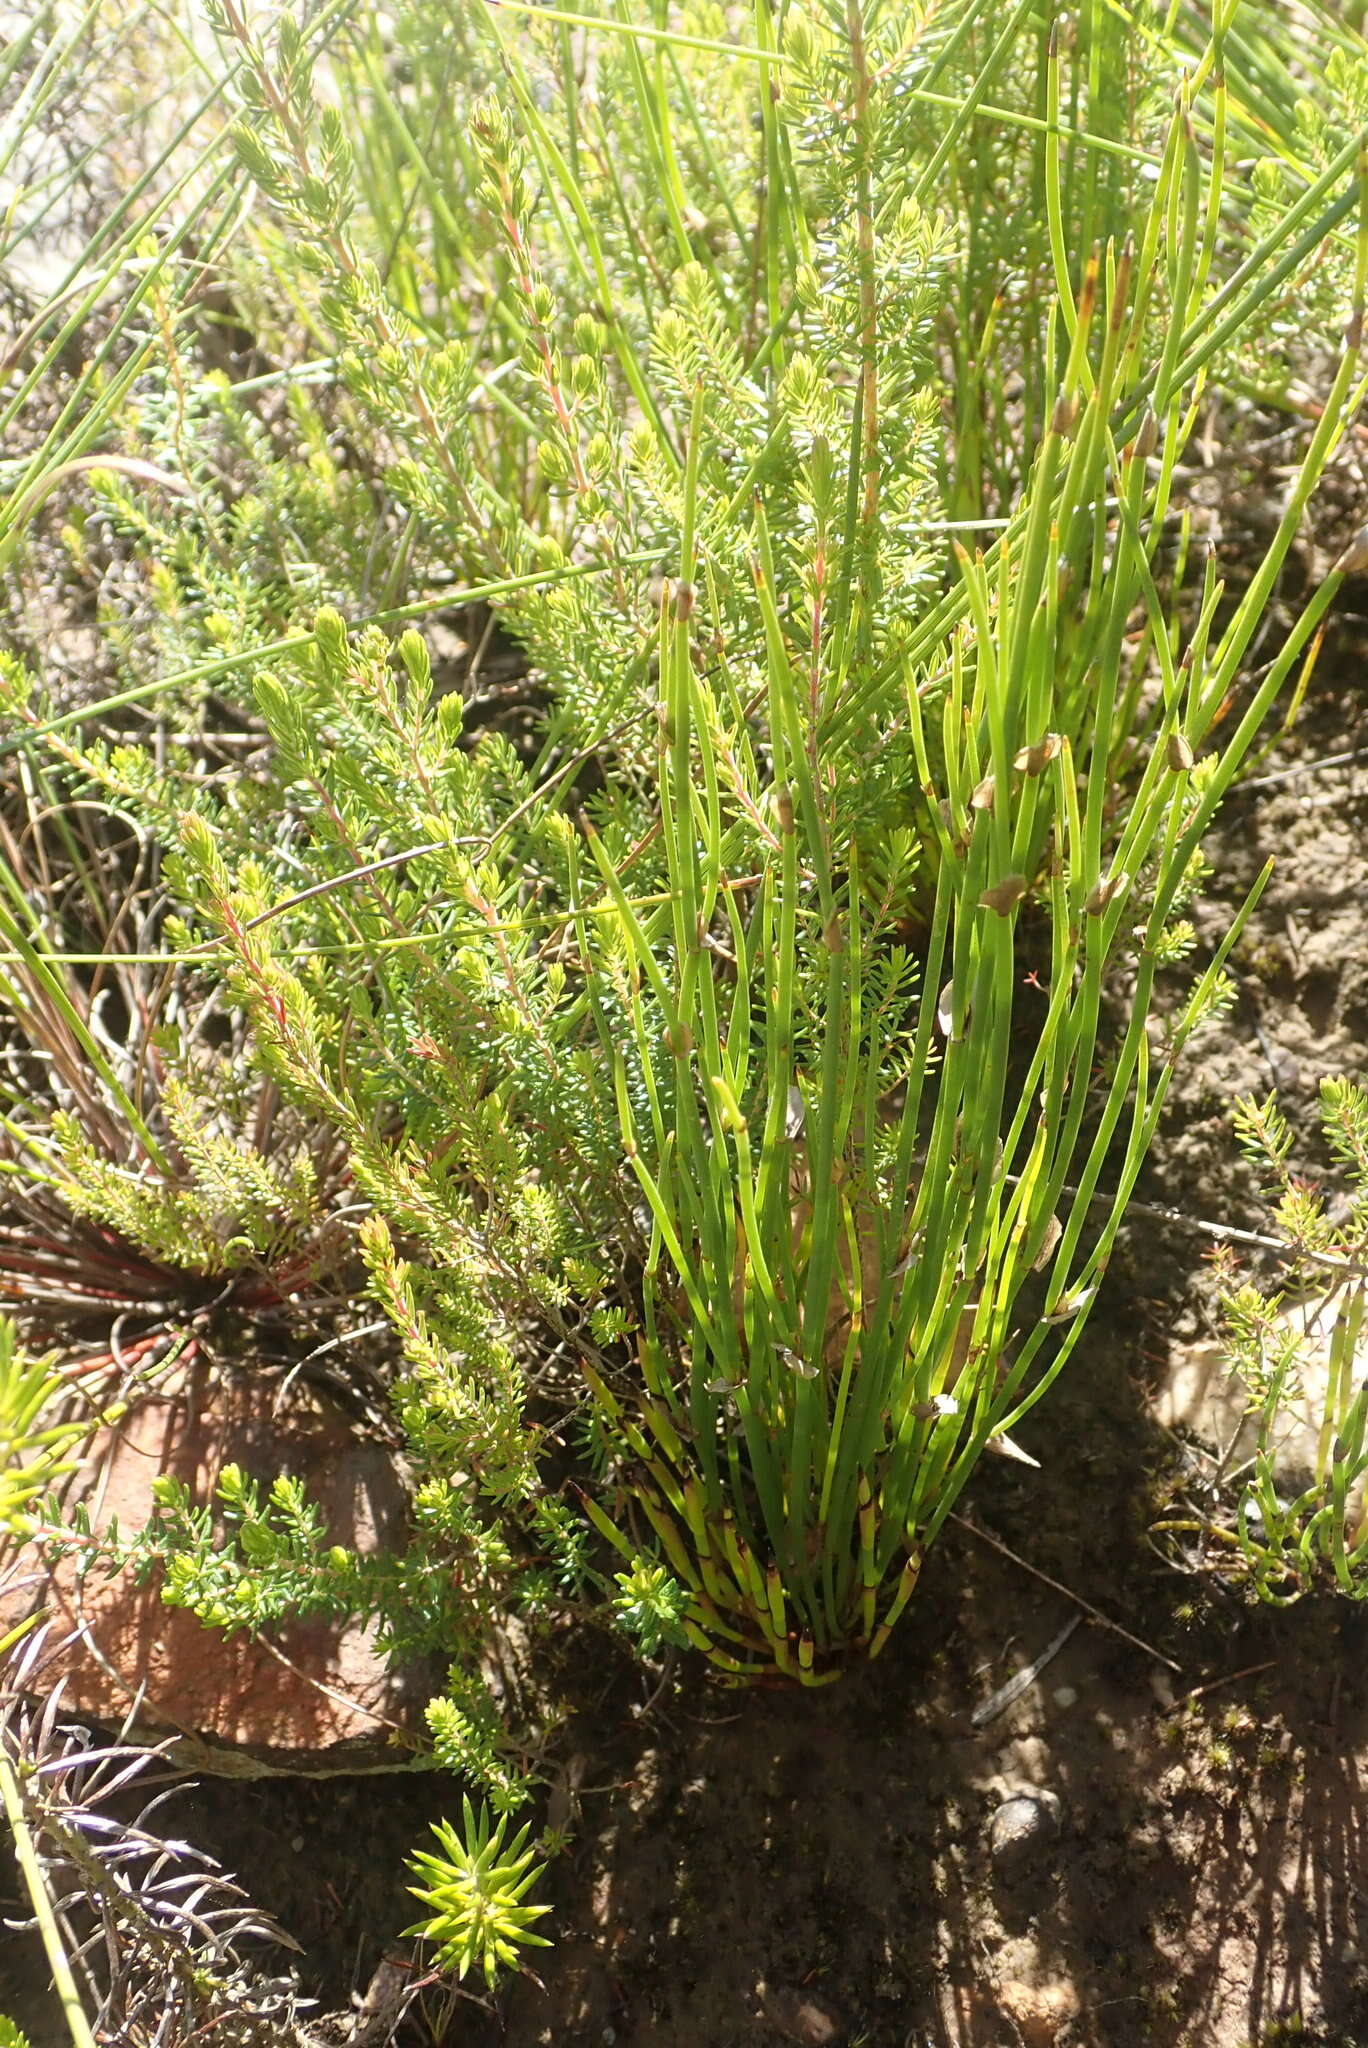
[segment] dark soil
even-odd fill
[[[1296,2040],[1350,2048],[1368,2041],[1368,1622],[1353,1606],[1325,1601],[1272,1612],[1182,1568],[1150,1540],[1177,1450],[1149,1421],[1146,1396],[1173,1340],[1210,1325],[1204,1219],[1257,1226],[1264,1220],[1229,1132],[1231,1098],[1276,1087],[1314,1162],[1315,1089],[1322,1073],[1363,1074],[1368,1043],[1368,713],[1360,682],[1368,632],[1349,589],[1299,728],[1232,799],[1209,849],[1215,864],[1201,927],[1212,938],[1271,852],[1279,865],[1236,958],[1241,999],[1193,1045],[1139,1195],[1187,1221],[1135,1209],[1088,1332],[1063,1383],[1019,1431],[1040,1471],[987,1459],[883,1660],[818,1693],[725,1690],[690,1661],[645,1674],[604,1636],[568,1636],[546,1681],[566,1710],[553,1750],[577,1832],[547,1881],[555,1943],[497,2002],[425,1993],[403,2038],[481,2048],[731,2048],[782,2040],[872,2048],[1013,2048],[1048,2040],[1102,2048],[1221,2048]],[[366,1981],[412,1915],[402,1858],[460,1797],[449,1780],[382,1777],[202,1785],[182,1797],[173,1825],[220,1856],[302,1946],[305,1985],[335,2009]],[[989,1824],[1005,1797],[1032,1788],[1058,1795],[1060,1830],[1009,1872],[994,1866]],[[976,1729],[974,1711],[1077,1616],[1080,1624],[1022,1697]],[[50,2041],[21,1995],[34,1958],[17,1943],[0,1963],[0,2003]]]

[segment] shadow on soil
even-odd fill
[[[886,1659],[818,1695],[730,1695],[689,1675],[637,1723],[629,1681],[581,1737],[598,1774],[585,1788],[581,1837],[555,1883],[557,1943],[534,1984],[518,1984],[480,2043],[724,2048],[781,2039],[885,2048],[998,2048],[1054,2040],[1107,2048],[1231,2048],[1304,2023],[1303,2041],[1361,2042],[1368,2017],[1358,1953],[1368,1701],[1361,1679],[1368,1634],[1357,1613],[1310,1604],[1286,1614],[1251,1610],[1166,1568],[1144,1542],[1154,1503],[1142,1445],[1162,1454],[1138,1402],[1143,1325],[1095,1327],[1087,1353],[1025,1441],[1046,1468],[1037,1476],[990,1464],[977,1475],[971,1512],[1011,1548],[1182,1667],[1179,1672],[1087,1618],[1022,1699],[975,1730],[973,1712],[1078,1609],[963,1527],[949,1532]],[[1055,1792],[1063,1808],[1059,1836],[1013,1876],[994,1869],[988,1826],[1004,1796],[1030,1787]]]

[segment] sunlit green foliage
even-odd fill
[[[1308,659],[1339,578],[1314,591],[1253,679],[1247,664],[1296,536],[1356,409],[1367,250],[1356,59],[1320,16],[1332,100],[1300,121],[1286,45],[1223,5],[1210,20],[966,1],[923,8],[800,0],[737,24],[710,0],[646,22],[411,0],[385,18],[337,0],[305,18],[212,0],[226,110],[191,207],[272,366],[235,384],[199,361],[181,212],[114,244],[101,284],[130,283],[150,329],[112,326],[137,375],[81,380],[89,420],[35,433],[0,522],[10,560],[53,494],[82,483],[63,536],[73,573],[94,578],[101,548],[140,571],[96,606],[118,678],[166,722],[83,731],[18,660],[3,685],[33,817],[86,806],[154,850],[153,956],[248,1020],[247,1073],[293,1119],[268,1155],[239,1094],[210,1113],[187,1033],[111,1047],[96,999],[26,889],[16,841],[0,906],[4,998],[26,1059],[59,1061],[52,1102],[6,1083],[11,1159],[158,1258],[212,1276],[292,1252],[331,1204],[400,1361],[390,1390],[414,1473],[411,1548],[369,1561],[335,1547],[292,1479],[261,1490],[226,1472],[218,1510],[166,1486],[138,1556],[165,1566],[168,1595],[220,1627],[262,1627],[288,1610],[376,1617],[397,1652],[443,1643],[455,1669],[429,1720],[437,1753],[510,1811],[528,1792],[479,1676],[483,1649],[513,1611],[539,1620],[586,1596],[652,1653],[690,1643],[728,1675],[822,1682],[883,1646],[982,1454],[1014,1433],[1076,1348],[1183,1047],[1224,999],[1224,945],[1192,969],[1203,835],[1267,717]],[[1184,463],[1216,375],[1238,379],[1253,342],[1318,387],[1277,514],[1235,591],[1192,549]],[[462,1969],[515,1958],[528,1856],[470,1813],[438,1940]],[[427,613],[479,604],[519,650],[528,715],[517,746],[484,714],[476,674],[440,672]],[[1294,352],[1283,297],[1322,255],[1334,357]],[[345,1166],[330,1190],[290,1134],[322,1131]],[[227,768],[213,748],[214,692],[247,751]],[[1276,166],[1246,177],[1230,135],[1267,137]],[[125,976],[140,1029],[157,1001]]]
[[[1261,1598],[1283,1605],[1318,1587],[1332,1587],[1356,1599],[1368,1596],[1368,1520],[1363,1497],[1368,1464],[1368,1286],[1368,1089],[1340,1076],[1321,1081],[1321,1130],[1337,1171],[1329,1188],[1295,1175],[1289,1162],[1296,1136],[1276,1101],[1242,1101],[1235,1122],[1241,1143],[1263,1178],[1277,1237],[1288,1247],[1287,1285],[1273,1292],[1242,1276],[1232,1254],[1221,1255],[1222,1305],[1231,1366],[1247,1391],[1257,1441],[1242,1470],[1232,1529],[1220,1523],[1208,1531],[1213,1565],[1249,1582]]]
[[[444,1821],[432,1824],[441,1853],[417,1851],[410,1860],[422,1883],[409,1888],[428,1913],[406,1932],[434,1942],[439,1966],[453,1970],[462,1979],[477,1965],[492,1988],[502,1968],[518,1964],[520,1948],[551,1945],[546,1938],[534,1932],[534,1923],[551,1909],[545,1904],[526,1904],[526,1895],[543,1872],[527,1842],[527,1825],[506,1842],[507,1818],[494,1823],[485,1809],[477,1815],[468,1799],[464,1803],[462,1831]]]
[[[35,1359],[25,1356],[12,1318],[0,1315],[0,1528],[11,1537],[25,1535],[30,1525],[27,1510],[78,1462],[71,1454],[90,1431],[91,1423],[78,1419],[55,1419],[56,1410],[66,1391],[60,1377],[52,1370],[54,1359]]]
[[[153,788],[134,750],[82,752],[74,771],[179,843],[168,870],[186,920],[253,1019],[255,1057],[299,1113],[339,1135],[363,1202],[370,1285],[404,1348],[397,1402],[429,1501],[493,1593],[543,1513],[539,1433],[528,1417],[539,1355],[569,1362],[592,1404],[597,1473],[586,1512],[619,1557],[613,1609],[652,1645],[685,1639],[737,1677],[774,1667],[811,1683],[880,1648],[981,1452],[1017,1428],[1076,1344],[1182,1045],[1222,996],[1219,958],[1184,985],[1203,829],[1333,594],[1317,592],[1234,727],[1216,726],[1315,484],[1347,423],[1358,362],[1352,333],[1276,528],[1238,604],[1162,552],[1204,366],[1259,310],[1285,241],[1346,220],[1342,194],[1288,208],[1244,270],[1221,276],[1226,179],[1217,49],[1161,119],[1162,55],[1088,29],[1066,50],[1018,11],[982,53],[986,18],[788,10],[782,42],[732,47],[706,9],[665,40],[488,18],[449,32],[460,89],[429,164],[413,128],[433,81],[419,66],[411,106],[375,42],[339,26],[327,74],[366,118],[344,123],[314,78],[314,44],[287,22],[266,38],[229,3],[219,25],[241,62],[235,147],[274,211],[271,258],[309,309],[404,515],[403,545],[479,578],[551,696],[530,761],[438,689],[420,628],[391,639],[328,608],[252,678],[272,765],[259,793],[208,788],[189,771]],[[997,472],[947,403],[938,308],[956,278],[965,320],[992,268],[961,211],[988,123],[1022,138],[1002,158],[1036,240],[1032,283],[1003,308],[998,371],[1022,378],[1022,405],[980,406]],[[400,228],[361,165],[388,151],[412,206]],[[986,554],[959,543],[956,519],[990,501],[1007,509]],[[1028,87],[1059,107],[1072,95],[1068,146],[1024,117]],[[435,25],[421,7],[396,22],[397,48],[430,48]],[[1080,224],[1131,229],[1133,245],[1078,246]],[[1124,104],[1130,138],[1119,157],[1099,125]],[[1024,989],[1017,942],[1030,931],[1042,965]],[[1129,990],[1119,1029],[1102,1006],[1118,983]]]

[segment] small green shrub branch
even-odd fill
[[[1328,1189],[1295,1175],[1289,1163],[1296,1135],[1274,1098],[1239,1102],[1235,1125],[1242,1147],[1262,1175],[1276,1233],[1289,1249],[1288,1285],[1273,1292],[1242,1276],[1228,1247],[1218,1253],[1223,1326],[1232,1368],[1247,1391],[1258,1434],[1251,1465],[1238,1489],[1233,1529],[1220,1522],[1209,1531],[1218,1567],[1243,1579],[1266,1601],[1287,1605],[1312,1589],[1328,1586],[1356,1599],[1368,1594],[1368,1524],[1362,1488],[1368,1469],[1368,1395],[1362,1378],[1368,1319],[1368,1090],[1337,1076],[1321,1082],[1319,1121],[1336,1171],[1336,1185]],[[1288,1450],[1289,1423],[1303,1417],[1296,1441],[1310,1440],[1306,1455]]]

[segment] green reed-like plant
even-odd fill
[[[635,1454],[628,1486],[692,1600],[684,1632],[738,1676],[767,1666],[819,1678],[851,1647],[876,1655],[915,1585],[921,1559],[983,1450],[1040,1398],[1075,1346],[1183,1043],[1217,994],[1220,954],[1150,1045],[1159,971],[1191,943],[1175,919],[1202,833],[1270,697],[1261,692],[1233,739],[1195,763],[1255,617],[1251,599],[1212,645],[1213,585],[1181,662],[1148,567],[1154,498],[1168,487],[1137,445],[1116,449],[1134,301],[1149,285],[1124,258],[1109,275],[1097,361],[1088,361],[1093,279],[1085,280],[1052,423],[1030,480],[1021,550],[959,564],[972,624],[945,644],[945,681],[908,672],[907,715],[924,793],[937,804],[936,895],[923,957],[889,952],[839,811],[844,761],[822,757],[803,659],[778,614],[763,518],[757,513],[755,579],[768,615],[770,784],[759,830],[738,828],[720,758],[736,749],[715,693],[690,656],[710,551],[696,444],[688,466],[681,583],[662,619],[660,800],[668,889],[664,903],[633,903],[628,863],[591,837],[592,860],[617,915],[577,919],[579,950],[603,1038],[615,1071],[625,1145],[652,1215],[637,1352],[645,1391],[626,1401],[595,1373],[594,1393]],[[1103,741],[1140,605],[1162,663],[1155,729],[1116,839]],[[1070,571],[1106,587],[1089,674],[1099,696],[1087,769],[1058,730],[1058,590]],[[1133,977],[1129,1016],[1097,1088],[1103,984],[1126,961]],[[1034,914],[1051,957],[1038,1002],[1024,1012],[1015,928]],[[1183,186],[1196,175],[1177,149],[1157,206],[1181,222]],[[1196,257],[1195,192],[1166,259],[1179,275]],[[630,1558],[635,1546],[620,1517],[594,1510],[595,1523]],[[1153,389],[1172,433],[1181,404],[1161,365]],[[1276,665],[1286,675],[1310,621],[1292,635]],[[1114,526],[1097,516],[1109,484],[1118,499]],[[1024,1329],[1014,1328],[1035,1273],[1041,1277]]]

